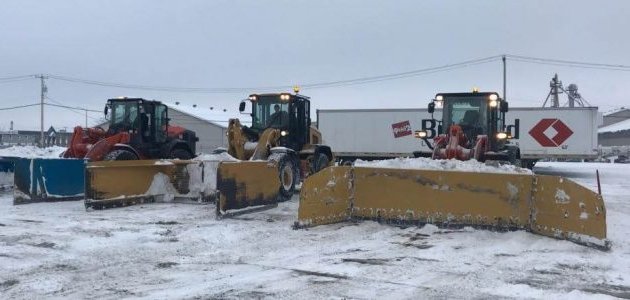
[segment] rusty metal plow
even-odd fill
[[[526,174],[481,173],[431,170],[414,170],[341,166],[327,168],[307,178],[301,189],[297,227],[306,227],[347,221],[368,219],[386,223],[401,224],[433,224],[445,227],[469,226],[499,230],[526,230],[539,235],[568,240],[584,245],[601,249],[610,249],[610,243],[606,238],[606,213],[602,196],[563,177]]]
[[[258,161],[162,160],[145,160],[143,161],[106,161],[89,163],[86,169],[85,191],[86,189],[85,204],[86,208],[98,209],[152,202],[165,202],[182,201],[209,202],[216,201],[216,212],[218,217],[224,217],[276,206],[280,184],[276,165],[270,162]]]

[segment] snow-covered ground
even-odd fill
[[[13,146],[9,147],[0,149],[0,156],[9,156],[29,158],[59,158],[59,155],[67,149],[65,147],[55,146],[43,148],[40,148],[36,146]]]
[[[278,298],[292,299],[349,298],[367,299],[480,298],[589,298],[630,297],[630,180],[630,169],[626,164],[540,163],[535,171],[547,174],[564,174],[595,190],[595,168],[600,170],[608,217],[608,236],[614,244],[611,251],[605,252],[524,232],[501,233],[479,230],[445,230],[430,226],[403,229],[371,222],[349,223],[321,226],[305,230],[292,230],[291,225],[296,220],[298,196],[274,209],[223,220],[215,220],[214,205],[182,204],[149,204],[99,211],[85,212],[82,202],[44,203],[14,206],[8,194],[0,198],[0,298],[105,298],[109,299],[130,298],[160,299],[187,298]]]

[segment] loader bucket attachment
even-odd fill
[[[84,160],[76,159],[49,159],[35,158],[33,159],[22,158],[15,160],[14,171],[14,204],[21,204],[37,202],[46,202],[70,200],[81,200],[84,196],[84,182],[85,164]]]
[[[221,162],[218,167],[217,174],[217,189],[219,194],[216,208],[217,218],[237,215],[246,212],[273,207],[277,206],[280,186],[279,176],[277,167],[275,163],[266,161],[241,161],[237,162]]]
[[[312,226],[352,220],[371,220],[398,225],[420,225],[429,223],[444,227],[454,227],[471,226],[476,228],[500,230],[527,230],[534,233],[606,249],[611,247],[606,238],[605,210],[601,196],[569,180],[558,177],[527,174],[497,173],[480,173],[434,170],[400,169],[364,167],[330,167],[304,180],[301,192],[297,226]]]
[[[125,161],[103,161],[89,163],[86,169],[86,188],[85,204],[86,208],[102,209],[117,206],[123,206],[146,202],[165,201],[170,201],[177,198],[184,198],[197,199],[201,196],[197,193],[191,193],[191,182],[201,181],[201,178],[192,178],[191,176],[200,176],[202,172],[194,169],[201,168],[200,162],[179,160],[129,160]]]

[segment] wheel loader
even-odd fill
[[[415,137],[423,139],[433,151],[429,152],[414,151],[414,157],[430,157],[434,159],[452,159],[465,160],[474,159],[480,162],[491,161],[507,162],[514,165],[520,165],[520,151],[518,146],[509,143],[511,137],[510,132],[505,130],[505,115],[508,110],[508,102],[501,99],[496,92],[478,92],[474,91],[470,93],[438,93],[428,106],[428,111],[432,115],[431,119],[422,119],[422,130],[415,132]],[[442,120],[436,120],[433,115],[436,108],[442,108]],[[433,142],[428,140],[434,138]]]
[[[300,228],[348,221],[371,220],[398,226],[433,224],[443,227],[458,227],[471,226],[477,228],[499,230],[523,230],[558,239],[563,239],[605,250],[610,249],[611,243],[606,237],[606,209],[601,195],[568,179],[556,176],[538,175],[526,170],[502,171],[506,168],[486,169],[480,167],[478,171],[422,169],[404,169],[353,165],[329,167],[305,179],[301,190],[297,221],[294,226]],[[519,148],[508,143],[511,134],[505,130],[505,114],[508,110],[508,104],[495,93],[474,93],[440,93],[429,105],[429,112],[433,113],[436,107],[443,108],[443,116],[441,121],[433,119],[423,120],[423,128],[415,133],[416,137],[423,139],[434,148],[432,152],[416,153],[414,165],[420,165],[424,159],[451,159],[464,160],[475,159],[481,162],[491,160],[505,161],[518,164]],[[430,137],[435,137],[435,144],[428,141]]]
[[[82,158],[90,161],[115,160],[164,159],[168,158],[175,159],[192,159],[195,155],[197,138],[194,132],[181,127],[169,124],[168,107],[160,102],[147,100],[139,98],[124,98],[109,99],[104,110],[105,117],[111,109],[111,113],[107,130],[100,127],[89,128],[75,127],[67,150],[61,156],[65,158]]]
[[[330,146],[318,144],[322,141],[321,133],[311,125],[310,110],[310,98],[299,94],[297,88],[294,94],[287,93],[253,94],[239,104],[239,111],[251,117],[251,126],[244,126],[239,119],[230,119],[227,132],[228,138],[228,153],[239,160],[264,161],[273,162],[278,168],[280,184],[279,201],[285,201],[291,198],[298,183],[304,178],[328,166],[334,160]],[[233,179],[221,176],[221,180],[228,181]],[[248,172],[245,166],[241,165],[244,172]],[[221,190],[221,181],[219,181],[218,189]],[[248,106],[251,110],[245,111]],[[267,179],[260,178],[261,182]]]

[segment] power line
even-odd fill
[[[22,105],[18,106],[8,107],[0,108],[0,111],[9,110],[11,110],[23,108],[35,106],[39,106],[40,104],[41,103],[36,103],[34,104]]]
[[[113,87],[140,90],[144,90],[187,93],[245,93],[253,91],[261,92],[291,89],[291,85],[266,86],[252,87],[232,87],[216,88],[161,86],[130,84],[100,81],[56,75],[45,75],[51,79],[75,83],[108,87]],[[300,84],[304,88],[315,89],[348,86],[372,83],[399,79],[446,71],[492,62],[502,58],[502,54],[483,58],[471,60],[439,66],[383,75],[356,78],[352,79]],[[574,61],[525,56],[506,54],[505,56],[512,60],[520,62],[592,69],[600,69],[616,71],[630,71],[630,66],[621,64],[610,64]],[[42,76],[44,75],[24,75],[18,76],[0,77],[0,83],[26,80]]]
[[[18,76],[14,76],[4,77],[0,77],[0,81],[10,80],[27,79],[31,79],[35,78],[36,75],[22,75]]]
[[[48,103],[44,103],[45,105],[50,106],[64,108],[72,110],[78,110],[92,112],[97,112],[99,113],[103,111],[89,109],[85,108],[77,107],[73,107],[64,105]],[[52,99],[48,98],[46,98],[50,100]]]
[[[352,79],[305,84],[299,86],[312,89],[346,86],[371,83],[398,79],[428,74],[438,72],[451,70],[479,64],[489,63],[502,57],[499,55],[440,66],[383,75],[357,78]],[[276,86],[250,87],[207,88],[197,87],[184,87],[152,86],[116,83],[91,80],[54,75],[48,75],[49,78],[63,81],[109,87],[114,87],[134,89],[191,93],[239,93],[255,91],[263,91],[291,89],[292,85]]]
[[[616,70],[619,71],[630,71],[630,65],[614,64],[595,63],[587,62],[571,61],[554,59],[531,57],[526,56],[510,55],[508,53],[507,57],[517,61],[534,63],[541,64],[554,65],[585,68],[594,69]]]

